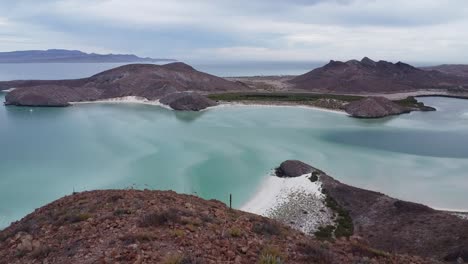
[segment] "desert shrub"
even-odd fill
[[[335,226],[331,225],[326,225],[328,226],[323,226],[319,227],[317,231],[313,234],[319,239],[324,240],[331,240],[333,237],[333,233],[335,229]]]
[[[285,263],[284,261],[285,257],[283,255],[277,247],[268,246],[262,250],[261,255],[260,253],[258,264],[281,264]]]
[[[182,237],[186,234],[185,233],[183,230],[179,229],[174,229],[176,230],[172,230],[172,234],[177,237]]]
[[[321,191],[325,194],[325,202],[326,206],[330,208],[332,210],[337,214],[337,217],[335,221],[336,223],[336,228],[334,233],[336,238],[343,237],[350,237],[354,232],[354,227],[351,216],[350,216],[348,211],[343,208],[326,192],[326,190]]]
[[[155,212],[145,215],[140,219],[139,226],[142,227],[156,227],[164,225],[170,223],[177,223],[180,221],[180,217],[177,210],[173,209],[171,209],[161,212]]]
[[[242,230],[238,228],[234,227],[230,229],[229,228],[229,233],[231,237],[241,237],[242,235]]]
[[[113,214],[116,216],[127,215],[131,214],[132,212],[128,209],[116,209]]]
[[[281,233],[281,229],[279,225],[277,223],[270,221],[263,221],[259,223],[255,223],[252,228],[252,231],[258,234],[263,235],[278,235]]]

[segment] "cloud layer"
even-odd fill
[[[14,1],[0,0],[0,50],[63,48],[97,52],[135,53],[142,56],[173,57],[183,60],[210,60],[219,59],[242,60],[320,60],[357,58],[368,56],[378,59],[429,62],[468,63],[468,34],[464,34],[468,26],[468,2],[464,0],[392,0],[300,0],[284,1],[276,0],[238,1],[218,0],[180,0],[176,1],[154,0],[18,0]]]

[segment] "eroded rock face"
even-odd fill
[[[183,92],[177,93],[170,94],[164,97],[160,100],[161,103],[170,106],[173,110],[188,111],[198,111],[217,105],[216,102],[204,96],[194,92]]]
[[[315,169],[311,166],[303,162],[296,160],[288,160],[281,163],[281,164],[276,170],[276,175],[279,177],[296,177],[313,172]]]
[[[352,102],[345,106],[345,111],[349,114],[354,117],[363,118],[379,118],[392,115],[396,115],[410,112],[410,109],[399,105],[386,98],[382,97],[368,97],[366,98]]]

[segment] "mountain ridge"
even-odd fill
[[[402,62],[393,63],[386,61],[374,61],[365,56],[362,60],[351,60],[344,62],[331,60],[328,64],[291,79],[289,82],[297,88],[302,90],[335,93],[347,93],[351,94],[366,93],[391,93],[413,91],[432,89],[468,89],[468,78],[461,77],[447,74],[437,71],[425,71]]]
[[[0,52],[0,63],[116,63],[139,62],[172,62],[177,60],[171,59],[159,58],[141,57],[131,54],[107,54],[87,53],[77,50],[53,49],[49,49],[47,50],[26,50],[22,51]]]

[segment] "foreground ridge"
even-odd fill
[[[85,192],[67,196],[41,208],[0,232],[0,263],[192,263],[273,263],[268,261],[279,261],[274,263],[355,263],[365,261],[373,263],[437,263],[436,261],[423,259],[419,257],[396,255],[373,249],[364,241],[354,238],[332,242],[323,242],[287,227],[273,220],[252,214],[230,209],[220,202],[213,200],[208,201],[197,197],[177,194],[171,191],[106,190]]]

